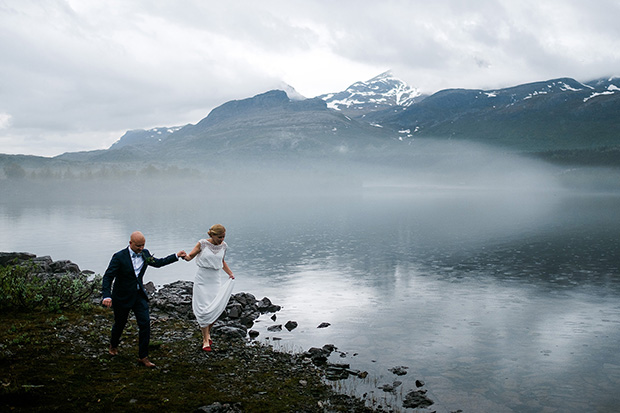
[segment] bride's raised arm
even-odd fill
[[[186,254],[187,255],[183,258],[187,261],[191,261],[201,250],[200,242],[198,242],[195,246],[190,253]]]

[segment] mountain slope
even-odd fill
[[[246,99],[228,102],[216,108],[197,124],[185,126],[158,145],[158,149],[166,153],[166,158],[172,160],[201,158],[201,153],[207,153],[212,161],[228,156],[247,161],[266,162],[272,160],[297,159],[349,154],[370,146],[382,146],[391,133],[351,119],[338,112],[329,109],[321,99],[310,99],[299,101],[293,101],[282,91],[275,90]]]
[[[147,130],[137,129],[128,131],[116,142],[109,149],[119,149],[128,145],[146,145],[164,140],[182,127],[176,126],[174,127],[160,127]]]

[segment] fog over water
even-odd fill
[[[41,191],[54,185],[33,182],[34,195],[25,186],[6,185],[0,205],[0,243],[2,251],[24,251],[75,261],[81,268],[103,273],[113,253],[126,246],[130,232],[139,228],[147,237],[146,247],[157,256],[191,249],[213,223],[227,226],[228,262],[238,278],[235,290],[268,297],[283,307],[275,322],[266,317],[255,325],[262,339],[286,350],[301,350],[330,343],[339,348],[332,361],[350,363],[352,368],[370,371],[369,380],[348,379],[337,386],[401,410],[401,399],[376,387],[400,379],[404,394],[413,389],[415,379],[424,380],[436,411],[534,412],[613,411],[620,401],[620,357],[616,349],[620,338],[620,240],[620,198],[617,193],[579,190],[566,186],[566,171],[543,163],[475,145],[413,141],[419,149],[413,158],[393,153],[374,166],[360,157],[357,161],[314,163],[309,174],[304,164],[295,170],[285,163],[266,163],[263,170],[221,164],[206,169],[204,180],[170,180],[127,187],[114,182],[73,183],[67,192]],[[150,269],[146,277],[161,285],[180,279],[193,280],[196,264],[182,262],[159,269]],[[300,326],[292,332],[268,333],[267,326],[295,319]],[[407,376],[395,376],[387,369],[401,365],[409,367]],[[322,321],[332,326],[317,330]]]

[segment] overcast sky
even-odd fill
[[[0,0],[0,153],[52,156],[67,152],[108,148],[127,130],[198,123],[212,109],[230,100],[246,98],[279,87],[285,82],[307,97],[343,90],[356,81],[367,80],[387,70],[425,94],[453,87],[489,89],[560,77],[572,77],[581,81],[620,74],[620,0],[392,0],[370,1],[348,0],[215,0]]]

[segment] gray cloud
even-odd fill
[[[447,87],[493,88],[563,76],[586,80],[613,74],[620,62],[620,30],[614,20],[620,13],[620,4],[617,0],[577,1],[479,1],[475,3],[458,1],[389,0],[375,3],[279,0],[222,2],[186,1],[65,1],[5,0],[0,8],[0,152],[53,155],[67,151],[107,148],[127,129],[180,125],[197,122],[218,104],[264,92],[286,81],[307,97],[343,89],[356,81],[368,79],[387,69],[428,94]]]

